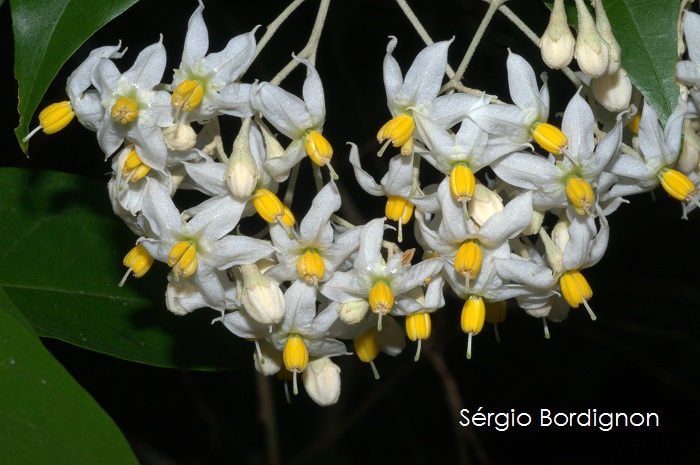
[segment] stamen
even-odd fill
[[[412,217],[415,206],[406,198],[398,196],[389,196],[385,208],[385,216],[389,219],[398,222],[398,241],[402,243],[402,225],[408,223]]]
[[[589,183],[585,179],[578,177],[572,177],[567,181],[566,190],[567,195],[577,214],[582,215],[590,215],[592,211],[592,207],[595,199],[594,193]]]
[[[674,169],[667,169],[662,170],[659,174],[658,177],[662,186],[667,193],[677,200],[688,203],[694,200],[697,194],[697,190],[691,180],[683,173]]]
[[[319,281],[323,278],[325,271],[325,266],[322,258],[315,250],[307,250],[304,254],[300,256],[297,262],[297,267],[298,275],[308,284],[317,286]]]
[[[429,313],[425,312],[420,312],[413,314],[407,315],[405,321],[407,336],[411,341],[418,341],[418,346],[414,361],[418,361],[419,360],[421,345],[421,341],[430,337],[431,333],[431,317]]]
[[[547,322],[546,317],[542,317],[544,330],[544,334],[546,339],[550,339],[550,334]]]
[[[154,261],[154,259],[145,248],[142,244],[138,244],[127,253],[123,260],[123,265],[129,267],[119,284],[119,287],[122,287],[129,273],[133,271],[133,277],[138,278],[143,277],[151,267]]]
[[[174,118],[174,122],[178,121],[180,111],[187,112],[194,110],[201,103],[204,94],[204,90],[201,84],[195,80],[183,80],[173,92],[171,100],[171,105],[177,109]]]
[[[39,122],[40,126],[36,128],[23,138],[23,142],[25,142],[40,129],[47,134],[52,134],[59,131],[68,125],[73,119],[75,114],[69,101],[63,101],[61,102],[53,103],[41,111],[39,115]]]
[[[135,182],[141,179],[150,172],[151,168],[142,161],[138,155],[135,149],[132,149],[127,156],[122,167],[122,176],[127,178],[127,182]]]
[[[406,114],[400,114],[382,126],[377,135],[378,142],[381,143],[386,140],[391,141],[394,147],[401,147],[401,155],[410,155],[413,151],[413,134],[415,127],[415,123],[412,117]],[[379,152],[383,153],[386,145]]]
[[[582,302],[590,314],[592,320],[597,319],[591,308],[587,302],[592,296],[592,290],[585,278],[579,271],[573,270],[563,274],[560,279],[560,285],[562,292],[564,298],[571,308],[577,308]]]
[[[468,283],[470,279],[474,279],[480,270],[482,263],[482,251],[480,246],[474,241],[470,240],[462,244],[456,253],[454,265],[457,272],[464,276],[466,281],[465,285],[468,289]]]
[[[333,154],[333,150],[331,145],[328,141],[322,134],[315,130],[311,130],[306,136],[304,145],[309,158],[318,166],[322,167],[330,163]]]
[[[376,358],[380,351],[380,346],[379,341],[373,329],[369,329],[369,330],[353,339],[353,344],[355,352],[360,360],[366,363],[369,363],[373,371],[375,379],[379,379],[379,373],[374,365],[373,360]]]
[[[254,192],[252,202],[254,207],[260,216],[269,223],[278,222],[291,228],[295,224],[295,219],[289,208],[284,205],[275,194],[266,189],[259,189]]]
[[[457,164],[452,169],[449,176],[450,180],[450,187],[453,198],[464,205],[474,196],[476,182],[473,173],[469,167],[464,164]]]
[[[125,96],[121,96],[111,108],[111,116],[114,121],[121,124],[126,124],[132,122],[137,118],[139,113],[138,109],[138,105],[136,101]]]
[[[295,395],[298,394],[296,379],[297,373],[301,373],[308,367],[309,359],[308,350],[302,338],[297,335],[290,335],[285,344],[283,351],[283,361],[286,369],[290,371],[293,375],[293,391]]]
[[[393,307],[394,303],[394,296],[390,287],[383,281],[379,281],[371,288],[368,299],[370,306],[370,308],[373,312],[378,314],[380,318],[378,328],[378,330],[381,330],[381,316],[389,313]]]
[[[197,258],[196,247],[191,241],[182,241],[172,246],[168,259],[168,266],[172,267],[176,280],[181,276],[188,279],[197,269]]]
[[[467,300],[466,300],[461,313],[461,327],[464,333],[469,334],[467,357],[469,360],[471,357],[471,342],[472,336],[481,333],[485,319],[485,305],[482,298],[477,296],[472,296]]]
[[[563,155],[568,145],[568,139],[560,129],[555,126],[548,123],[537,123],[531,131],[533,137],[538,144],[546,151],[555,155]]]
[[[500,342],[500,337],[498,329],[498,324],[504,322],[506,318],[507,312],[507,306],[505,301],[499,301],[497,302],[489,302],[485,304],[485,320],[494,326],[494,330],[496,339],[499,344]]]

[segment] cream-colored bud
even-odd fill
[[[559,69],[568,65],[571,61],[573,57],[575,44],[575,39],[569,28],[563,0],[555,0],[549,22],[548,26],[541,38],[539,44],[543,60],[550,68]]]
[[[478,183],[475,187],[474,195],[468,205],[468,212],[471,218],[481,227],[492,215],[501,211],[504,209],[502,198],[482,184]]]
[[[279,372],[283,365],[282,353],[269,343],[262,339],[255,341],[258,345],[263,362],[261,364],[260,355],[256,350],[254,353],[254,361],[255,369],[264,376],[270,376]]]
[[[569,230],[570,222],[565,218],[561,218],[555,225],[552,231],[552,239],[555,244],[559,250],[563,252],[569,240]]]
[[[279,142],[275,136],[265,124],[260,124],[260,127],[265,147],[266,155],[266,159],[272,159],[282,157],[285,153],[285,149]]]
[[[186,124],[179,124],[177,125],[168,127],[163,129],[162,131],[167,148],[173,151],[185,151],[189,150],[195,146],[197,138],[197,134],[191,126]]]
[[[553,272],[555,273],[564,271],[563,266],[563,262],[564,254],[550,237],[545,230],[545,228],[540,228],[539,234],[545,249],[546,258]]]
[[[176,315],[186,315],[193,311],[195,308],[186,304],[190,301],[196,301],[199,297],[201,295],[199,287],[186,280],[181,280],[176,284],[169,282],[166,289],[166,305],[167,309]]]
[[[603,4],[602,0],[597,0],[593,2],[595,8],[596,18],[596,28],[603,39],[608,46],[609,54],[609,60],[606,74],[613,74],[619,70],[621,58],[621,47],[615,38],[605,10]]]
[[[311,361],[302,375],[302,379],[306,390],[311,399],[321,406],[329,406],[335,404],[339,399],[341,387],[340,372],[340,367],[334,363],[327,357],[323,357],[319,359]]]
[[[677,166],[680,171],[686,174],[689,174],[697,169],[699,160],[700,150],[700,138],[694,128],[691,119],[684,119],[684,132],[683,147]]]
[[[597,30],[593,18],[582,0],[576,0],[576,4],[578,13],[578,23],[579,29],[574,54],[579,66],[584,73],[593,79],[606,73],[609,63],[609,47]]]
[[[533,213],[531,223],[521,233],[526,236],[529,235],[538,234],[543,222],[544,218],[544,213],[537,210],[533,210]]]
[[[249,137],[250,125],[251,120],[248,118],[243,121],[242,126],[234,142],[231,156],[228,160],[224,176],[230,191],[235,197],[244,198],[250,196],[256,188],[260,174],[251,150]]]
[[[608,110],[612,112],[619,112],[627,108],[630,103],[632,92],[632,86],[626,71],[618,67],[617,71],[612,74],[606,74],[591,80],[591,87],[597,101]]]
[[[338,309],[339,317],[342,321],[348,324],[357,324],[363,319],[370,307],[369,302],[365,300],[359,300],[344,303],[340,305]]]
[[[262,324],[275,324],[280,322],[284,316],[285,310],[285,306],[283,294],[278,285],[271,281],[260,272],[256,265],[242,265],[239,267],[243,282],[243,291],[242,302],[246,311],[250,317]]]

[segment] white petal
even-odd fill
[[[199,5],[188,21],[188,27],[186,35],[181,65],[180,68],[192,68],[205,56],[209,46],[208,33],[202,14],[204,6],[201,0],[199,0]]]

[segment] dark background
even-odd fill
[[[595,293],[591,304],[599,319],[593,323],[583,309],[577,309],[561,324],[550,323],[551,340],[543,338],[542,324],[512,305],[506,322],[499,326],[502,342],[496,343],[490,324],[474,340],[473,359],[465,360],[466,338],[459,328],[460,302],[453,298],[434,317],[434,333],[415,364],[413,343],[399,357],[380,356],[376,362],[382,378],[375,382],[368,366],[351,356],[336,359],[342,370],[343,389],[338,405],[320,408],[301,391],[288,406],[281,381],[259,378],[250,362],[253,345],[241,345],[242,350],[230,356],[242,359],[243,370],[213,373],[191,372],[156,368],[118,360],[47,339],[44,343],[117,422],[143,464],[176,464],[273,463],[276,457],[267,449],[270,438],[276,438],[279,463],[424,463],[428,462],[497,464],[519,461],[544,464],[697,463],[700,402],[698,371],[699,340],[698,253],[699,212],[692,212],[689,222],[680,219],[680,205],[662,192],[634,196],[611,217],[611,244],[602,262],[585,273]],[[328,117],[324,132],[337,151],[333,161],[345,197],[342,215],[359,223],[383,214],[383,201],[359,193],[346,160],[348,139],[359,144],[365,168],[380,179],[390,158],[375,158],[377,129],[388,119],[381,70],[388,34],[400,38],[394,54],[405,71],[423,45],[393,1],[338,1],[333,1],[316,62],[325,87]],[[32,140],[29,160],[20,152],[11,130],[16,124],[16,83],[11,76],[11,39],[9,5],[1,6],[3,117],[1,165],[67,171],[106,181],[108,168],[92,133],[75,124],[49,138],[41,134]],[[63,98],[66,75],[94,48],[121,40],[130,49],[119,66],[129,66],[139,51],[163,34],[171,69],[178,65],[188,19],[197,2],[143,1],[96,34],[63,69],[40,107]],[[503,433],[491,428],[459,428],[459,408],[478,409],[488,412],[528,412],[536,422],[540,408],[569,413],[595,408],[600,412],[657,412],[661,423],[659,428],[618,428],[606,433],[594,428],[514,427]],[[498,13],[462,82],[508,99],[505,60],[508,48],[529,58],[537,74],[544,70],[535,47]],[[488,5],[475,0],[441,2],[413,1],[416,12],[436,41],[456,37],[450,48],[450,63],[456,68]],[[207,0],[204,16],[210,31],[210,51],[222,50],[229,38],[271,21],[284,8],[284,2],[258,0],[250,10],[239,3]],[[305,45],[318,2],[308,0],[274,38],[243,79],[270,80],[292,55]],[[544,30],[548,13],[539,1],[508,2],[538,34]],[[557,71],[550,74],[553,113],[562,110],[575,90]],[[264,428],[260,407],[273,404],[276,436]],[[304,73],[297,71],[282,85],[298,94]],[[222,326],[203,326],[192,330],[225,331]],[[227,147],[236,133],[234,126],[225,134]],[[124,227],[124,245],[134,240]]]

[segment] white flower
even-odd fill
[[[250,85],[236,82],[248,68],[254,59],[256,44],[254,34],[255,30],[232,38],[221,52],[207,54],[209,46],[208,33],[202,14],[204,7],[202,0],[189,20],[182,59],[180,66],[176,69],[172,85],[173,93],[173,104],[178,104],[186,114],[186,121],[203,121],[220,114],[224,114],[242,117],[252,116],[253,111],[250,102]]]
[[[123,144],[125,138],[132,142],[144,163],[154,169],[161,171],[166,167],[167,148],[160,128],[172,125],[172,108],[170,104],[170,95],[167,91],[153,90],[161,81],[166,62],[166,53],[161,41],[143,50],[138,56],[134,65],[122,75],[111,60],[102,57],[96,68],[94,84],[100,94],[103,108],[102,121],[98,123],[97,137],[101,148],[108,158]]]

